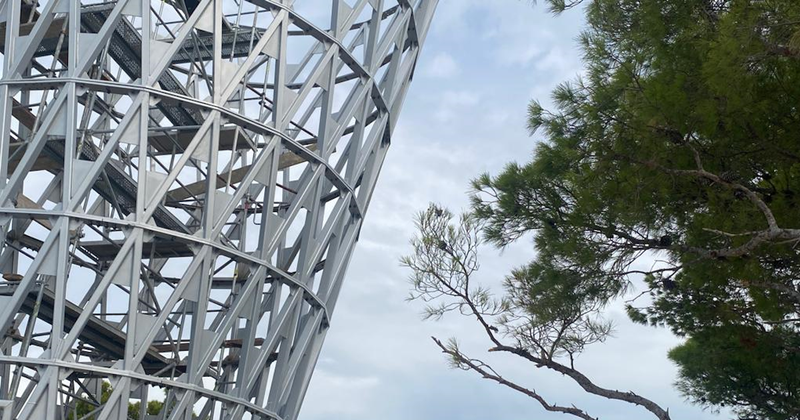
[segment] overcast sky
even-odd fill
[[[544,7],[525,0],[441,0],[363,229],[301,416],[301,420],[533,420],[564,419],[570,417],[545,412],[535,401],[480,378],[476,373],[452,370],[429,337],[458,337],[468,355],[491,361],[500,372],[536,390],[552,403],[574,404],[603,420],[653,418],[645,410],[595,397],[589,397],[567,379],[513,359],[488,357],[485,351],[490,346],[472,320],[452,315],[439,322],[421,321],[421,304],[404,302],[409,291],[408,272],[397,264],[400,256],[410,252],[408,242],[414,232],[413,215],[433,201],[459,211],[467,205],[468,180],[483,172],[498,173],[506,162],[529,160],[537,138],[529,137],[525,128],[525,109],[532,97],[548,103],[550,91],[559,83],[573,78],[582,70],[576,39],[583,23],[580,9],[560,16],[549,15]],[[618,324],[613,340],[593,347],[575,363],[600,386],[635,391],[669,408],[674,420],[722,418],[689,405],[672,387],[677,369],[666,359],[666,351],[679,342],[668,331],[633,325],[618,307],[607,314]],[[510,269],[532,258],[532,244],[529,238],[502,252],[485,248],[479,278],[487,285],[497,285]]]

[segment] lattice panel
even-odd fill
[[[140,419],[296,419],[302,403],[411,78],[438,0],[120,0],[111,2],[64,0],[0,0],[0,49],[3,53],[0,86],[0,205],[0,331],[4,331],[0,361],[0,418],[45,419],[125,419],[137,401]],[[165,401],[159,414],[147,414],[147,401]]]

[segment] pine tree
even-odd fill
[[[693,401],[710,407],[728,406],[744,418],[800,419],[800,2],[793,0],[597,0],[584,2],[588,25],[580,40],[584,55],[585,76],[552,92],[556,110],[546,110],[538,101],[529,105],[530,130],[543,136],[530,163],[510,163],[500,175],[482,175],[473,182],[473,218],[489,242],[502,247],[531,233],[537,250],[531,263],[509,275],[500,321],[520,343],[515,349],[548,361],[557,356],[571,360],[572,352],[603,339],[608,330],[600,317],[602,307],[628,293],[635,278],[644,278],[648,294],[627,307],[633,321],[669,328],[687,341],[668,354],[680,369],[679,389]],[[434,298],[420,269],[420,241],[431,235],[432,216],[424,212],[415,254],[405,261],[415,269],[416,290],[423,297]],[[567,332],[520,341],[521,333],[561,330]],[[659,261],[648,270],[633,263]]]

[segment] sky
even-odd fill
[[[603,420],[653,418],[646,410],[586,394],[567,378],[536,368],[526,362],[485,353],[490,346],[474,321],[453,313],[438,322],[422,320],[422,303],[405,301],[410,291],[409,272],[397,263],[400,257],[409,253],[415,214],[433,201],[456,211],[466,208],[469,180],[484,172],[496,174],[510,161],[529,161],[538,138],[529,136],[525,126],[527,105],[533,98],[549,105],[549,94],[558,84],[576,78],[582,67],[576,39],[582,27],[582,10],[573,10],[558,16],[549,14],[544,5],[525,0],[441,0],[399,122],[379,181],[300,417],[304,420],[539,420],[575,418],[543,410],[536,401],[483,379],[473,372],[454,370],[429,337],[457,338],[468,355],[488,361],[501,373],[533,389],[555,404],[574,405]],[[681,342],[668,331],[631,324],[619,304],[605,314],[616,323],[614,338],[592,347],[576,360],[576,367],[602,387],[636,392],[668,408],[674,419],[702,420],[724,418],[687,403],[673,387],[677,369],[666,357],[666,352]],[[504,276],[533,257],[532,239],[526,238],[501,252],[488,246],[481,250],[480,282],[497,290]]]

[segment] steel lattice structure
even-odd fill
[[[366,211],[437,0],[0,0],[0,49],[3,53],[0,83],[0,258],[0,331],[4,331],[0,361],[0,419],[125,419],[131,403],[140,402],[136,418],[296,419],[307,387]],[[146,414],[147,401],[164,400],[165,407],[158,415]]]

